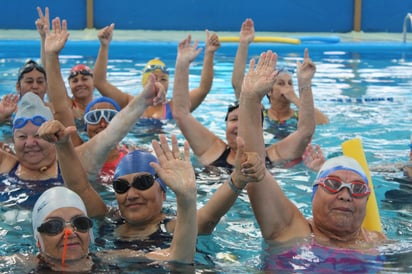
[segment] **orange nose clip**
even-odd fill
[[[62,266],[64,266],[65,258],[66,258],[67,248],[68,237],[74,232],[71,231],[73,230],[69,228],[65,228],[64,231],[64,244],[62,258]]]

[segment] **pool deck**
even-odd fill
[[[341,42],[371,42],[376,41],[399,42],[403,41],[403,33],[367,33],[361,32],[339,33],[296,33],[274,32],[256,32],[256,36],[263,36],[288,38],[299,37],[306,37],[310,36],[319,37],[325,37],[338,36]],[[158,31],[136,30],[115,30],[113,40],[118,41],[180,41],[188,34],[192,35],[193,39],[197,39],[200,41],[204,41],[205,37],[205,31]],[[36,40],[40,38],[36,30],[26,30],[0,29],[0,40]],[[87,29],[83,30],[70,31],[70,40],[97,40],[97,34],[98,30],[94,29]],[[220,37],[229,36],[238,36],[240,32],[216,32]],[[408,43],[412,41],[412,34],[409,35]]]

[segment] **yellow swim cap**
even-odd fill
[[[151,73],[157,70],[159,70],[164,73],[168,75],[169,75],[169,72],[167,67],[164,62],[157,58],[156,58],[149,61],[148,61],[143,70],[142,76],[142,80],[141,81],[143,86],[145,86],[149,76]]]

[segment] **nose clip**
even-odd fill
[[[62,258],[62,266],[64,266],[64,264],[66,256],[67,250],[67,246],[68,238],[73,232],[71,228],[67,228],[67,226],[64,230],[64,244]]]

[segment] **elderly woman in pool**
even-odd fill
[[[270,102],[270,108],[264,110],[265,124],[267,124],[266,131],[273,134],[276,139],[282,139],[297,129],[298,120],[304,115],[299,115],[299,111],[303,105],[301,99],[296,96],[293,86],[292,73],[287,70],[280,70],[273,85],[267,96]],[[246,19],[242,24],[239,45],[235,59],[232,77],[232,85],[235,91],[236,98],[239,99],[244,76],[248,53],[248,48],[255,36],[254,23],[252,19]],[[315,109],[315,118],[316,124],[324,124],[328,123],[328,117],[316,108]],[[293,104],[297,107],[297,111],[290,106]]]
[[[177,193],[178,205],[177,209],[179,213],[178,219],[179,225],[176,229],[170,248],[153,251],[148,253],[132,250],[108,250],[93,254],[89,253],[89,247],[93,242],[93,222],[88,216],[86,206],[79,195],[65,187],[53,187],[44,192],[39,198],[34,206],[32,216],[32,222],[34,237],[40,252],[37,256],[17,255],[11,256],[14,262],[13,269],[21,271],[43,271],[47,270],[69,272],[97,271],[102,263],[106,266],[115,264],[120,260],[126,259],[131,262],[170,261],[182,263],[193,263],[197,233],[195,222],[196,214],[196,185],[193,177],[186,182],[176,182],[173,188]],[[10,260],[10,257],[5,257],[0,260]],[[18,266],[19,262],[23,266]]]
[[[112,98],[117,101],[122,108],[128,104],[132,97],[130,94],[123,92],[108,82],[107,77],[108,52],[109,46],[113,36],[114,24],[112,24],[99,31],[100,48],[94,71],[94,82],[95,86],[102,95]],[[220,47],[220,43],[216,34],[210,34],[206,30],[206,41],[203,68],[199,87],[194,89],[189,93],[190,101],[190,110],[193,111],[198,107],[207,95],[211,88],[213,79],[213,61],[215,51]],[[169,71],[166,65],[160,59],[153,59],[148,62],[143,69],[142,80],[142,86],[146,85],[149,74],[155,75],[156,81],[162,84],[167,93],[169,82]],[[148,107],[142,117],[160,119],[173,119],[172,112],[174,105],[174,101],[173,97],[170,101],[164,104],[151,107]],[[185,40],[190,39],[190,35]],[[193,46],[197,48],[197,43]],[[200,52],[201,49],[196,49]]]
[[[330,159],[322,166],[313,185],[313,201],[312,205],[313,219],[307,220],[292,201],[288,199],[268,170],[263,180],[255,184],[249,184],[247,189],[253,210],[260,227],[263,236],[266,241],[274,243],[280,243],[311,236],[317,244],[324,246],[353,249],[369,249],[385,241],[386,237],[382,233],[375,231],[370,231],[362,227],[366,212],[366,206],[370,191],[366,174],[357,161],[349,157],[342,156]],[[260,126],[261,120],[261,101],[276,79],[275,66],[277,55],[269,51],[261,55],[256,68],[254,60],[250,61],[249,71],[245,77],[240,98],[239,136],[244,138],[246,151],[255,151],[263,158],[265,154],[263,132]],[[311,63],[306,62],[302,64],[298,63],[298,73],[305,71],[314,71]],[[303,78],[311,78],[310,74],[304,74]],[[308,88],[303,92],[309,92]],[[250,132],[256,133],[251,136]]]
[[[179,46],[175,69],[174,96],[174,106],[173,114],[178,126],[202,164],[232,169],[237,149],[236,137],[238,133],[239,113],[238,104],[229,107],[226,117],[226,143],[200,123],[190,112],[190,103],[188,99],[188,69],[190,64],[198,54],[190,45],[189,41],[182,41]],[[313,75],[312,71],[303,71],[298,75],[299,87],[305,87],[300,89],[301,95],[301,109],[302,117],[299,121],[297,131],[280,141],[267,147],[266,152],[266,162],[287,167],[294,163],[292,160],[301,157],[314,132],[315,128],[313,105],[313,99],[310,86]],[[305,52],[305,62],[312,64],[307,49]],[[312,76],[307,79],[300,78],[306,74]]]

